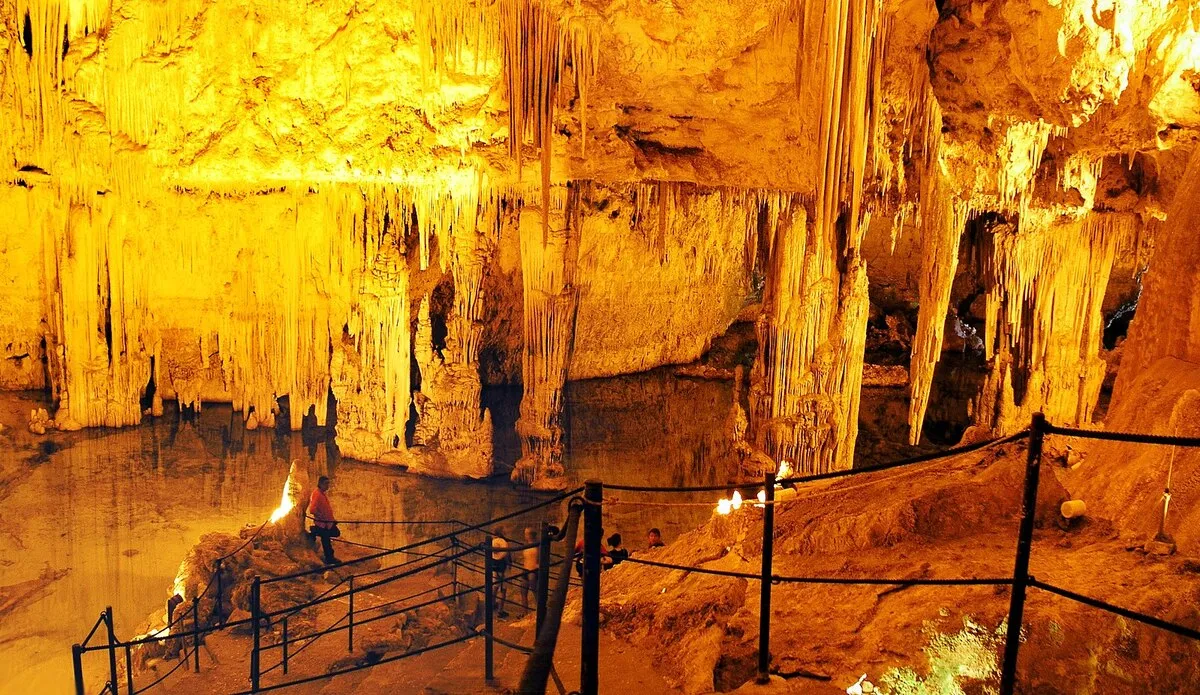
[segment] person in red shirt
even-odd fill
[[[334,564],[338,561],[334,556],[331,539],[340,536],[340,532],[333,514],[332,508],[327,496],[330,485],[329,477],[321,476],[318,480],[317,488],[312,491],[308,507],[308,514],[314,522],[309,531],[314,540],[320,538],[324,554],[324,560],[326,564]]]
[[[583,572],[584,528],[581,526],[578,540],[575,547],[575,562],[578,573],[582,576]],[[605,545],[602,539],[600,544],[601,564],[601,569],[607,569],[611,567],[613,561],[609,554],[608,548]],[[603,529],[601,529],[601,535],[603,540]]]

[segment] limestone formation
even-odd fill
[[[1200,43],[1191,2],[891,0],[578,3],[549,0],[237,3],[232,0],[11,0],[0,5],[0,157],[8,169],[0,193],[0,298],[0,388],[48,389],[57,429],[133,425],[164,412],[164,399],[196,411],[211,402],[231,402],[248,427],[334,427],[343,454],[435,475],[493,475],[492,422],[480,395],[489,383],[522,383],[520,481],[554,488],[571,462],[562,449],[562,395],[568,381],[696,361],[744,308],[761,304],[747,434],[765,455],[813,471],[853,466],[868,335],[877,324],[912,328],[883,366],[909,365],[908,442],[921,444],[929,412],[944,418],[942,355],[967,341],[983,348],[968,437],[1015,431],[1038,409],[1058,422],[1092,426],[1106,385],[1105,321],[1122,303],[1132,307],[1147,262],[1146,306],[1177,305],[1148,251],[1174,197],[1200,121]],[[1137,346],[1117,381],[1124,384],[1163,352]],[[1186,239],[1169,247],[1176,258],[1191,257]]]

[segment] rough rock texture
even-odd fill
[[[1192,2],[873,0],[829,6],[814,2],[475,0],[284,3],[13,0],[0,4],[0,159],[6,171],[0,209],[13,223],[0,230],[0,294],[12,307],[0,321],[0,388],[51,388],[58,428],[134,424],[170,397],[197,408],[206,400],[231,400],[251,426],[271,426],[286,404],[289,426],[324,425],[332,390],[340,440],[350,455],[440,474],[482,476],[493,470],[478,396],[481,382],[524,382],[522,480],[558,478],[562,383],[695,360],[761,290],[765,291],[753,439],[778,459],[815,446],[811,470],[852,465],[866,327],[912,322],[910,365],[909,440],[917,442],[935,403],[936,365],[961,324],[982,334],[992,363],[974,403],[975,436],[1014,429],[1039,407],[1066,422],[1090,424],[1102,380],[1100,322],[1136,289],[1146,247],[1173,196],[1200,117]],[[954,289],[974,257],[1011,270],[983,277],[987,308],[972,319]],[[453,299],[430,314],[431,347],[421,345],[418,314],[439,286]],[[1096,213],[1120,215],[1131,244],[1094,233]],[[970,230],[980,220],[1006,225],[1007,252]],[[899,297],[911,306],[876,322],[870,310]],[[800,222],[779,226],[780,212],[791,206]],[[548,248],[552,226],[563,253]]]
[[[987,577],[1011,575],[1025,447],[1014,444],[995,450],[833,483],[804,486],[793,496],[786,491],[777,510],[774,572],[782,576],[891,577]],[[772,588],[771,670],[787,679],[778,692],[832,692],[845,689],[863,674],[892,694],[987,692],[997,686],[1008,602],[1007,590],[991,587],[907,587],[781,584]],[[625,563],[603,575],[601,605],[605,629],[650,652],[671,683],[690,693],[733,690],[754,676],[759,618],[758,582]],[[1192,644],[1159,631],[1031,590],[1019,676],[1021,693],[1122,692],[1131,689],[1186,690],[1198,675]],[[1072,495],[1055,481],[1055,470],[1047,466],[1039,499],[1032,572],[1043,580],[1193,626],[1200,617],[1194,606],[1181,605],[1179,598],[1200,592],[1200,582],[1185,558],[1164,559],[1125,549],[1133,546],[1103,520],[1087,520],[1064,532],[1056,522],[1060,502]],[[762,514],[748,505],[728,516],[714,515],[707,524],[660,549],[635,554],[634,558],[754,573],[760,569]]]
[[[1082,496],[1091,509],[1140,534],[1143,540],[1151,540],[1161,532],[1174,541],[1181,551],[1194,553],[1200,546],[1198,519],[1200,512],[1200,471],[1197,467],[1200,456],[1196,449],[1111,442],[1086,442],[1069,438],[1072,445],[1087,453],[1073,475]],[[1124,386],[1120,399],[1113,404],[1106,419],[1106,426],[1112,430],[1192,437],[1200,435],[1196,426],[1200,392],[1200,369],[1195,364],[1172,358],[1162,358]],[[1170,493],[1169,505],[1164,505],[1164,490]]]
[[[1197,278],[1200,273],[1200,244],[1196,243],[1194,232],[1200,222],[1200,207],[1195,203],[1200,197],[1200,156],[1193,156],[1184,175],[1162,230],[1156,237],[1155,256],[1165,262],[1148,270],[1144,283],[1144,298],[1139,302],[1137,318],[1130,326],[1130,335],[1121,358],[1122,368],[1113,398],[1119,403],[1124,392],[1133,390],[1130,384],[1154,363],[1163,358],[1173,357],[1193,363],[1200,363],[1200,291],[1197,287]]]

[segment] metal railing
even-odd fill
[[[109,656],[108,679],[99,693],[137,695],[157,686],[190,661],[200,670],[199,649],[205,636],[216,631],[250,625],[249,693],[266,692],[352,672],[481,638],[485,640],[484,675],[488,681],[494,678],[494,644],[532,653],[534,647],[521,645],[496,637],[493,611],[497,589],[522,577],[520,573],[498,580],[493,564],[491,538],[498,535],[489,527],[573,498],[581,487],[476,525],[454,520],[432,522],[338,521],[351,524],[368,523],[447,524],[455,530],[392,549],[346,541],[379,551],[338,564],[338,568],[360,567],[370,561],[412,556],[396,565],[362,569],[336,581],[316,597],[269,611],[262,604],[262,587],[325,572],[324,566],[266,579],[255,576],[250,587],[250,617],[232,622],[224,622],[221,610],[222,592],[221,563],[251,544],[262,527],[234,551],[216,560],[214,573],[192,602],[190,611],[176,610],[165,628],[150,636],[124,641],[116,639],[111,607],[105,609],[82,642],[72,646],[75,693],[81,695],[86,692],[82,656],[91,651],[107,651]],[[276,670],[288,675],[293,658],[317,641],[330,634],[346,632],[347,653],[354,652],[356,628],[444,602],[453,601],[472,594],[483,594],[486,609],[484,629],[361,665],[266,685],[262,678]],[[148,684],[135,688],[131,651],[134,647],[168,641],[191,645],[180,650],[178,663]],[[449,568],[452,578],[444,584],[369,606],[356,606],[356,596],[420,574]],[[535,593],[538,626],[546,622],[550,562],[557,556],[550,545],[558,530],[544,521],[541,537],[535,544],[509,544],[505,550],[514,553],[532,548],[539,549],[538,583]],[[289,618],[304,610],[346,599],[348,608],[344,615],[326,628],[298,636],[290,633]],[[214,610],[206,626],[201,619],[199,603],[215,587]],[[463,583],[458,570],[478,571],[484,578],[480,585]],[[277,622],[281,633],[277,641],[264,645],[264,630]],[[116,654],[124,650],[125,684],[120,684]],[[91,644],[101,625],[105,626],[107,639],[104,644]],[[278,651],[280,659],[264,669],[263,655]],[[191,629],[182,633],[172,629],[190,614]],[[565,586],[572,580],[569,573],[558,577]],[[482,566],[467,558],[482,555]],[[425,551],[444,542],[446,546],[429,552]]]
[[[679,493],[744,491],[749,501],[761,490],[765,493],[763,502],[745,502],[763,509],[763,549],[759,574],[673,564],[632,557],[624,561],[634,564],[761,582],[757,683],[769,682],[772,585],[780,583],[914,586],[973,586],[986,585],[1011,587],[1000,686],[1000,695],[1013,695],[1028,587],[1032,587],[1194,640],[1200,640],[1200,630],[1104,602],[1036,579],[1029,573],[1044,436],[1048,434],[1145,444],[1200,447],[1200,438],[1108,432],[1060,427],[1049,424],[1041,413],[1036,413],[1028,430],[1006,437],[874,466],[776,480],[773,472],[765,475],[761,485],[662,487],[605,484],[596,480],[585,483],[585,518],[582,609],[583,640],[581,671],[581,695],[599,695],[598,647],[600,606],[601,538],[605,490],[641,493]],[[911,578],[815,576],[781,576],[773,572],[775,501],[775,486],[794,486],[812,482],[868,474],[941,459],[1027,438],[1028,448],[1013,573],[1011,577]]]
[[[103,612],[82,643],[73,646],[76,694],[84,695],[82,653],[108,650],[109,678],[102,692],[119,695],[117,650],[125,650],[126,695],[136,695],[164,681],[190,657],[199,671],[199,648],[204,634],[249,623],[252,631],[249,688],[238,695],[277,690],[389,663],[482,637],[484,641],[484,680],[493,681],[495,644],[528,654],[518,693],[542,695],[552,678],[561,693],[566,692],[552,664],[568,590],[573,586],[574,562],[581,559],[582,615],[580,695],[599,695],[599,640],[604,490],[638,493],[681,493],[745,491],[748,501],[761,489],[765,499],[746,503],[763,509],[763,550],[759,572],[751,573],[682,565],[630,557],[627,563],[761,582],[757,681],[769,681],[772,585],[780,583],[917,586],[1009,586],[1010,599],[1001,672],[1000,695],[1013,695],[1027,593],[1031,587],[1194,640],[1200,640],[1200,630],[1104,602],[1036,579],[1029,571],[1044,437],[1049,434],[1145,444],[1200,447],[1200,438],[1107,432],[1051,426],[1040,413],[1034,416],[1029,429],[1010,436],[874,466],[780,479],[768,472],[760,484],[677,487],[607,485],[597,481],[483,523],[358,521],[338,523],[377,524],[448,524],[455,530],[395,548],[342,541],[377,551],[341,564],[341,568],[403,555],[412,557],[394,566],[367,569],[339,580],[315,598],[271,611],[262,610],[262,587],[326,571],[324,566],[267,579],[254,578],[250,595],[250,617],[230,624],[217,619],[202,628],[199,613],[199,595],[192,600],[193,631],[121,642],[114,635],[111,607]],[[1013,573],[1003,577],[862,577],[778,575],[774,572],[775,488],[868,474],[941,459],[1023,439],[1029,440]],[[290,661],[323,636],[346,631],[348,652],[353,652],[355,628],[438,603],[477,593],[484,593],[484,627],[458,637],[363,664],[265,685],[261,678],[277,669],[288,675]],[[532,647],[516,644],[495,635],[496,589],[523,573],[496,580],[489,527],[563,501],[567,502],[567,521],[561,529],[544,522],[536,544],[507,546],[510,553],[536,547],[539,559],[535,594],[536,640]],[[140,689],[134,689],[130,649],[141,644],[191,638],[191,647],[172,670]],[[439,586],[365,608],[354,606],[357,594],[448,565],[452,579]],[[346,598],[349,610],[330,626],[301,636],[290,635],[287,619],[299,611]],[[264,646],[262,628],[278,618],[282,632],[279,641]],[[484,583],[475,586],[460,580],[460,569],[482,574]],[[222,587],[217,560],[217,572],[200,595],[216,582],[218,619]],[[584,525],[582,558],[574,557],[579,522]],[[280,660],[264,670],[261,655],[279,650]],[[107,644],[90,645],[100,626],[106,626]],[[468,538],[473,533],[486,534],[482,543]],[[410,601],[433,593],[437,596],[411,605]],[[553,544],[563,542],[565,549],[555,554]],[[479,563],[468,558],[481,555]]]

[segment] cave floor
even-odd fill
[[[1000,578],[1012,576],[1025,447],[1017,444],[917,466],[812,485],[777,510],[774,573],[781,576]],[[863,673],[895,695],[994,692],[1010,594],[1005,586],[908,586],[782,584],[772,588],[772,668],[790,678],[772,692],[839,694]],[[662,660],[666,680],[694,694],[735,687],[753,674],[760,590],[757,582],[624,564],[605,575],[601,600],[606,629]],[[1022,693],[1194,692],[1200,680],[1200,651],[1187,639],[1032,588],[1028,593],[1019,672]],[[1147,535],[1121,530],[1103,518],[1088,518],[1065,527],[1057,513],[1063,491],[1054,481],[1063,470],[1048,460],[1043,467],[1042,523],[1035,533],[1030,573],[1042,581],[1136,611],[1193,627],[1200,623],[1200,559],[1184,554],[1164,556],[1144,551]],[[761,556],[761,511],[745,508],[729,517],[714,516],[694,532],[644,557],[662,562],[757,573]]]

